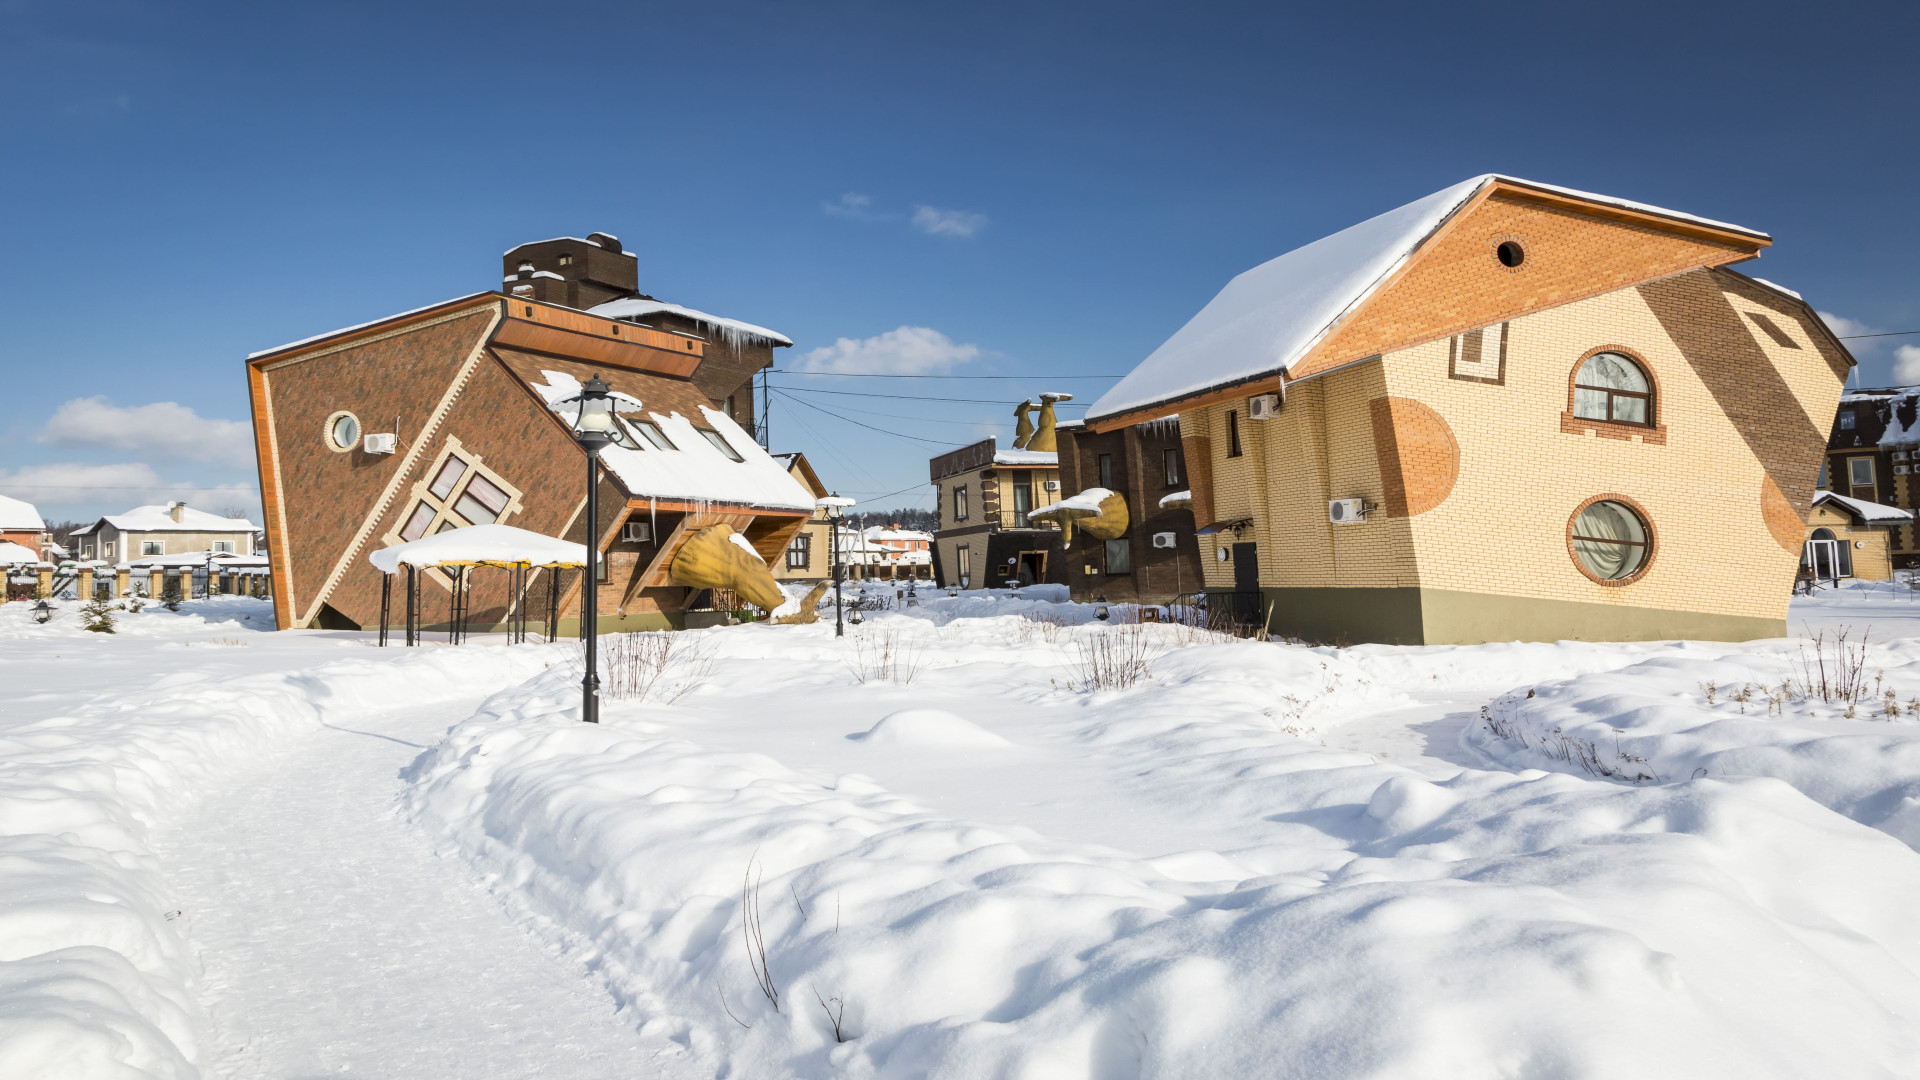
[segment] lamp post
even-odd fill
[[[633,445],[614,415],[614,399],[607,384],[596,376],[585,382],[579,395],[566,401],[577,401],[579,406],[571,431],[587,457],[586,538],[587,557],[582,588],[582,634],[585,645],[585,671],[582,683],[581,720],[588,723],[599,723],[597,661],[597,611],[598,559],[597,490],[600,453],[610,444]]]
[[[855,500],[839,497],[837,493],[817,500],[815,505],[825,511],[830,527],[830,542],[835,602],[835,637],[844,636],[842,589],[842,566],[838,541],[845,508],[855,505]]]

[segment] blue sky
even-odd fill
[[[1011,429],[1011,403],[1049,388],[1094,395],[1132,367],[1241,269],[1473,174],[1495,170],[1641,200],[1769,230],[1777,243],[1751,271],[1794,288],[1856,330],[1920,330],[1920,297],[1910,255],[1920,241],[1920,88],[1911,57],[1920,8],[1891,4],[1010,5],[752,4],[358,4],[0,3],[0,360],[10,405],[0,426],[0,489],[68,518],[180,494],[209,509],[257,506],[242,363],[247,352],[497,285],[500,252],[524,240],[608,230],[639,255],[643,289],[665,299],[774,327],[796,339],[778,365],[1016,375],[1013,381],[775,377],[789,387],[991,400],[934,402],[789,393],[770,416],[776,450],[804,449],[830,485],[880,506],[926,504],[925,458],[948,445]],[[1910,336],[1856,342],[1865,384],[1887,383]]]

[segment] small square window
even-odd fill
[[[1853,410],[1849,409],[1838,412],[1838,424],[1839,430],[1846,431],[1856,430],[1856,416]]]
[[[446,500],[467,470],[466,463],[456,457],[450,457],[444,465],[429,488],[430,493],[437,499]]]
[[[213,551],[219,553],[232,553],[234,550],[234,544],[230,541],[215,541],[212,546]]]
[[[140,552],[142,556],[156,556],[164,554],[164,542],[145,541],[141,543],[141,550]]]
[[[1106,571],[1107,575],[1122,575],[1131,573],[1130,558],[1130,544],[1126,538],[1105,541],[1105,551]]]
[[[696,429],[718,450],[732,461],[739,462],[744,460],[742,456],[719,432],[709,429]]]
[[[1856,457],[1848,459],[1850,484],[1856,487],[1872,487],[1875,482],[1875,472],[1873,459],[1869,457]]]
[[[646,420],[627,420],[628,424],[657,449],[666,450],[673,450],[678,449],[654,422]]]
[[[409,542],[420,538],[425,534],[435,514],[434,507],[423,502],[416,506],[406,525],[400,533],[401,539]]]

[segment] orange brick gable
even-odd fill
[[[1724,264],[1751,256],[1762,242],[1709,239],[1647,222],[1626,220],[1598,211],[1543,201],[1521,191],[1498,188],[1467,207],[1428,241],[1396,278],[1356,310],[1293,369],[1288,378],[1297,379],[1384,352],[1401,349],[1691,269]],[[1500,243],[1511,240],[1520,243],[1526,255],[1519,267],[1506,268],[1494,254]]]

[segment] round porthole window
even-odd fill
[[[329,448],[337,452],[346,452],[358,447],[360,435],[360,426],[356,417],[349,412],[341,411],[333,414],[326,420],[325,435]]]
[[[1225,547],[1217,548],[1217,559],[1221,562],[1226,562],[1230,560],[1230,550]]]
[[[1619,499],[1597,498],[1584,505],[1575,515],[1569,526],[1569,548],[1579,569],[1590,578],[1603,584],[1626,584],[1638,578],[1647,568],[1653,552],[1653,535],[1646,519],[1637,508]]]
[[[1508,268],[1517,268],[1524,262],[1526,255],[1525,250],[1519,242],[1511,240],[1501,242],[1497,247],[1495,253],[1499,263]]]

